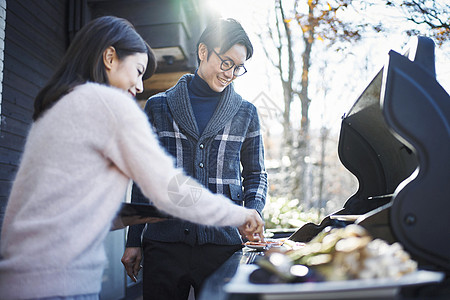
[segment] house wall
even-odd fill
[[[6,0],[0,0],[0,117],[1,115],[2,91],[3,76],[4,46],[5,35],[6,21]],[[1,120],[0,118],[0,122],[1,124]]]
[[[1,10],[7,9],[2,15],[6,15],[6,28],[4,32],[3,78],[2,87],[0,141],[0,221],[2,221],[7,200],[20,160],[28,130],[32,121],[33,101],[35,96],[52,74],[60,60],[67,46],[67,1],[42,0],[38,1],[28,0],[1,0]]]

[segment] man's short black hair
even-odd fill
[[[197,60],[200,65],[200,62],[198,50],[198,46],[202,43],[206,45],[208,49],[208,59],[211,54],[211,50],[217,47],[220,49],[219,54],[222,54],[226,52],[232,47],[237,44],[243,45],[247,49],[246,61],[253,55],[253,47],[247,34],[239,22],[231,18],[219,19],[209,24],[201,35],[197,44]]]

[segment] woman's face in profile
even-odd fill
[[[143,83],[142,78],[147,66],[148,57],[146,53],[137,53],[124,57],[121,61],[118,57],[113,47],[109,47],[105,52],[104,57],[104,61],[109,83],[110,85],[126,91],[134,97],[139,93],[143,93]]]

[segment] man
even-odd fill
[[[177,166],[184,168],[188,174],[194,177],[213,192],[226,195],[238,205],[242,205],[256,210],[260,215],[264,206],[267,188],[267,177],[264,165],[263,145],[259,121],[256,109],[252,104],[244,100],[234,90],[232,81],[246,72],[244,62],[253,55],[253,46],[241,25],[233,19],[221,19],[205,28],[197,44],[197,57],[199,66],[194,75],[190,74],[182,76],[176,85],[165,92],[151,97],[147,102],[145,110],[159,137],[161,143],[175,158]],[[219,228],[202,226],[179,220],[171,219],[165,221],[148,224],[141,243],[141,237],[144,225],[131,226],[128,235],[127,246],[122,261],[130,278],[138,274],[143,249],[144,258],[143,267],[143,299],[187,299],[191,284],[197,296],[205,279],[236,251],[242,248],[242,239],[237,228],[227,227]],[[132,193],[132,202],[147,202],[135,184]]]

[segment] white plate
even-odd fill
[[[245,245],[246,247],[260,251],[262,251],[266,249],[266,246],[254,245]]]
[[[280,245],[274,244],[268,244],[266,245],[245,245],[246,247],[260,251],[266,250],[272,247],[280,247]],[[265,241],[270,242],[281,242],[284,240],[282,239],[274,239],[266,238]]]
[[[377,279],[337,281],[282,284],[254,284],[249,281],[249,275],[259,267],[256,265],[240,265],[235,275],[229,283],[224,286],[225,291],[229,293],[240,294],[262,294],[264,299],[274,299],[278,300],[291,299],[358,299],[370,297],[377,298],[394,297],[401,286],[414,285],[438,282],[444,278],[444,274],[440,272],[425,271],[421,270],[405,275],[398,279],[387,278]]]

